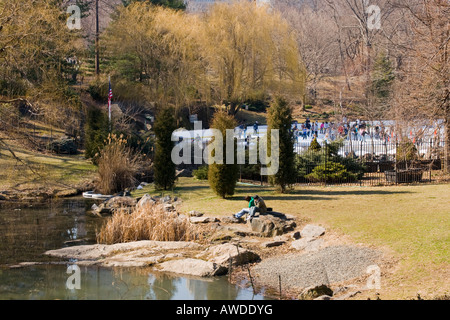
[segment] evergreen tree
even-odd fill
[[[308,151],[320,151],[321,149],[321,145],[318,143],[317,138],[318,137],[314,137],[314,138],[311,143],[308,149]]]
[[[209,165],[208,178],[209,183],[212,189],[215,193],[223,198],[225,198],[234,194],[235,189],[238,178],[239,170],[236,159],[236,144],[235,147],[234,164],[220,164],[214,163]],[[223,145],[224,155],[225,157],[226,143],[226,129],[234,129],[237,125],[237,123],[233,116],[229,115],[225,111],[220,111],[215,113],[214,117],[212,121],[211,127],[220,131],[223,137]]]
[[[157,116],[154,126],[154,130],[156,138],[154,165],[154,182],[157,189],[167,190],[170,189],[174,186],[176,179],[176,167],[171,158],[171,154],[173,147],[173,143],[171,139],[172,134],[176,129],[176,122],[174,116],[174,108],[166,108],[161,110]]]
[[[369,89],[369,94],[370,106],[368,114],[371,119],[382,119],[390,109],[391,97],[393,88],[392,88],[395,78],[394,70],[391,62],[387,56],[383,54],[380,54],[375,61],[371,77],[371,81]]]
[[[392,64],[388,57],[384,54],[380,54],[377,58],[374,65],[374,69],[372,73],[372,93],[376,98],[385,100],[390,97],[392,90],[392,86],[395,79],[394,68],[393,70]]]
[[[108,137],[108,127],[109,129],[108,119],[107,115],[99,108],[90,108],[87,112],[87,116],[85,128],[85,158],[91,158],[95,161],[95,155],[100,152],[105,144],[105,142]]]
[[[271,139],[270,131],[278,129],[279,131],[279,170],[277,174],[268,178],[271,183],[280,187],[282,193],[286,193],[286,188],[294,183],[296,179],[295,159],[294,148],[294,141],[293,130],[291,129],[292,119],[292,110],[287,101],[280,97],[276,97],[270,108],[268,110],[268,146],[271,147],[270,137]]]

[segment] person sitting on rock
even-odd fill
[[[245,208],[243,209],[239,212],[234,215],[235,218],[238,219],[242,218],[245,214],[248,214],[247,220],[250,220],[254,214],[255,209],[257,208],[255,203],[255,199],[253,197],[247,196],[246,196],[245,200],[249,202],[249,204],[248,208]]]
[[[259,213],[264,214],[268,212],[266,205],[264,201],[264,199],[257,195],[256,194],[254,198],[255,200],[255,205],[257,206],[257,210],[254,211]]]

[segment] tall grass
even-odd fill
[[[163,205],[157,204],[148,204],[135,210],[131,214],[124,210],[117,211],[102,227],[97,235],[97,243],[109,244],[129,242],[145,240],[162,241],[190,241],[200,239],[201,233],[197,226],[191,223],[188,217],[179,216],[176,212],[165,212]]]
[[[96,181],[95,186],[97,191],[104,194],[110,194],[123,191],[127,188],[132,188],[138,183],[136,178],[142,170],[144,165],[143,163],[142,156],[138,153],[133,152],[131,148],[127,146],[127,141],[121,136],[111,135],[108,137],[107,144],[99,154],[98,163],[98,178]]]

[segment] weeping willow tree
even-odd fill
[[[268,8],[243,1],[229,4],[221,3],[214,5],[210,11],[204,15],[196,15],[188,14],[181,10],[173,10],[139,1],[119,8],[112,22],[102,38],[102,43],[109,66],[106,72],[111,74],[115,83],[115,99],[126,101],[140,99],[136,102],[156,102],[162,105],[172,104],[178,108],[200,100],[213,104],[227,104],[229,114],[235,114],[240,104],[250,97],[260,94],[291,94],[298,100],[304,93],[306,73],[299,52],[296,41],[287,23],[278,13],[270,12]]]
[[[119,101],[129,101],[139,103],[155,102],[161,105],[171,104],[177,107],[187,104],[196,97],[197,89],[201,82],[200,76],[203,72],[202,62],[199,58],[199,51],[197,37],[199,27],[198,17],[187,15],[182,11],[171,10],[160,6],[155,6],[148,2],[134,2],[129,5],[120,7],[114,17],[112,22],[102,37],[101,41],[109,65],[105,72],[110,73],[115,84],[115,99]]]
[[[296,41],[286,21],[277,13],[270,10],[265,6],[256,5],[252,2],[241,1],[243,2],[223,3],[215,4],[203,19],[204,26],[201,38],[203,56],[208,63],[208,80],[211,86],[212,99],[227,105],[229,114],[234,114],[239,110],[239,106],[250,96],[258,92],[273,94],[289,94],[302,98],[304,95],[306,74]]]

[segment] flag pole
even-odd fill
[[[108,106],[109,124],[109,128],[110,134],[112,129],[111,112],[111,105],[112,93],[111,80],[110,76],[108,77],[109,83],[108,101]]]

